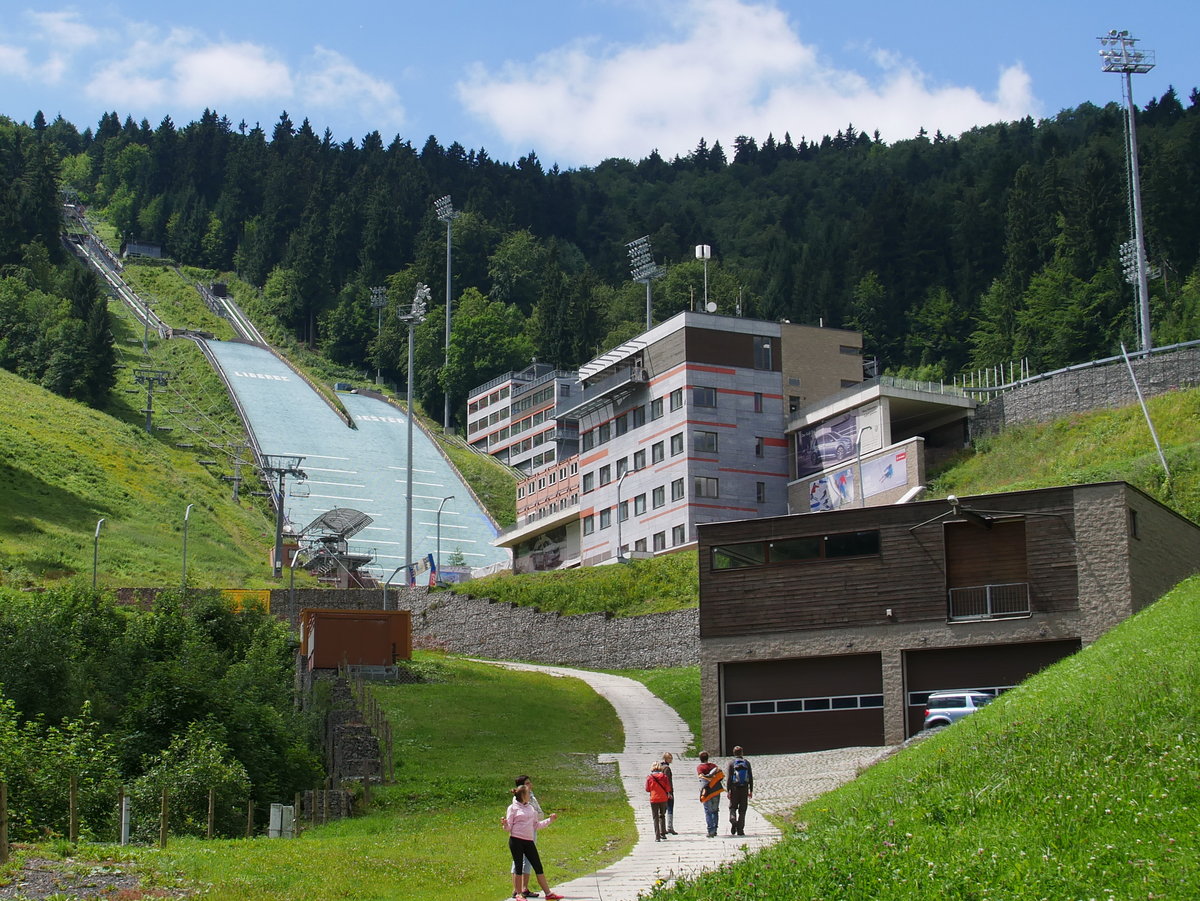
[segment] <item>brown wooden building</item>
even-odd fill
[[[752,753],[777,753],[897,743],[920,730],[925,700],[932,690],[964,688],[1002,691],[1093,640],[1200,568],[1200,528],[1125,482],[1116,482],[702,525],[699,533],[701,667],[704,747],[726,753],[739,743]]]

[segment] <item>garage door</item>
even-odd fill
[[[839,656],[725,664],[721,665],[723,754],[738,744],[749,753],[787,753],[884,744],[881,660],[877,654]]]
[[[907,712],[906,719],[907,735],[911,736],[921,730],[926,698],[932,691],[970,688],[996,693],[1017,684],[1049,665],[1078,651],[1082,645],[1079,639],[1062,641],[1039,642],[905,652],[905,665]]]

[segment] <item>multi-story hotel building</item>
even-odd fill
[[[556,385],[555,423],[577,424],[580,451],[575,459],[555,458],[555,466],[534,471],[518,488],[518,524],[495,541],[513,549],[516,571],[596,564],[633,556],[647,556],[695,545],[698,523],[787,514],[788,484],[792,477],[786,430],[789,413],[862,380],[861,336],[854,332],[685,311],[581,367],[575,385]],[[500,393],[513,373],[471,392],[471,418],[482,422],[488,406],[504,405]],[[489,421],[486,429],[501,429],[516,416]],[[474,404],[495,393],[492,404]],[[483,427],[469,429],[470,436],[480,436]]]

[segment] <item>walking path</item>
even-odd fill
[[[690,730],[674,711],[639,682],[624,677],[564,667],[482,661],[511,668],[582,679],[612,704],[624,727],[626,743],[622,753],[601,756],[601,762],[615,762],[635,815],[638,839],[630,854],[607,868],[563,884],[556,883],[553,872],[548,874],[552,888],[572,901],[634,901],[660,881],[668,882],[709,870],[777,841],[781,833],[763,814],[780,814],[855,777],[860,770],[890,753],[890,748],[853,748],[805,754],[757,755],[747,748],[754,770],[756,792],[746,816],[745,836],[730,836],[727,807],[722,801],[719,837],[708,839],[695,773],[696,759],[682,756],[692,739]],[[675,756],[672,768],[677,789],[674,816],[676,835],[663,842],[655,842],[645,781],[650,769],[666,750]],[[720,757],[714,761],[723,767],[728,763]]]

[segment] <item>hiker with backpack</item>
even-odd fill
[[[700,763],[695,770],[701,783],[700,800],[704,808],[707,830],[707,837],[711,838],[716,837],[718,830],[720,798],[720,794],[725,791],[724,784],[724,772],[714,764],[710,762],[708,752],[704,751],[699,754]]]
[[[743,755],[743,747],[735,746],[727,771],[728,781],[727,789],[731,830],[730,835],[744,835],[745,819],[748,802],[753,797],[753,774],[751,764]]]

